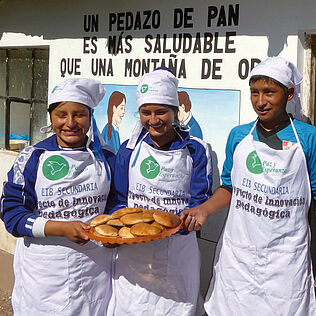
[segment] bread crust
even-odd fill
[[[161,229],[161,231],[165,230],[166,228],[160,224],[155,221],[154,222],[150,224],[153,226],[155,226]]]
[[[100,215],[94,218],[90,221],[90,225],[91,227],[95,227],[95,226],[107,223],[107,221],[111,219],[111,215],[107,214],[103,214],[101,215]]]
[[[119,231],[119,236],[122,238],[132,238],[136,237],[130,232],[130,227],[127,227],[126,226],[122,227]]]
[[[120,218],[125,215],[127,214],[138,213],[144,211],[140,208],[121,208],[123,209],[119,209],[111,214],[111,215],[113,219]]]
[[[118,236],[118,230],[114,227],[106,224],[102,224],[95,227],[95,231],[100,234],[104,236],[109,236],[114,237]]]
[[[153,226],[147,223],[137,223],[131,227],[130,231],[133,235],[141,237],[142,236],[151,236],[158,235],[161,231],[161,229],[159,227]]]
[[[171,213],[160,211],[156,211],[158,212],[154,212],[153,216],[156,222],[167,228],[171,228],[175,227],[179,225],[181,221],[179,217],[176,215]]]
[[[124,225],[120,219],[116,218],[115,219],[111,219],[107,221],[107,224],[112,226],[119,227],[123,227]]]
[[[92,233],[97,237],[103,237],[104,239],[111,240],[110,243],[126,243],[140,242],[140,237],[143,241],[144,237],[148,241],[157,239],[161,234],[161,239],[168,235],[168,231],[172,229],[178,228],[181,222],[180,218],[172,213],[165,212],[160,210],[147,210],[140,208],[127,208],[118,210],[111,215],[107,214],[100,215],[93,219],[92,226]],[[126,242],[121,240],[126,239]]]
[[[148,212],[140,212],[142,213],[137,213],[129,214],[122,216],[120,219],[124,225],[129,225],[127,226],[133,225],[139,223],[145,223],[152,222],[154,219],[153,214]]]

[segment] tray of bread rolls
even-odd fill
[[[116,211],[111,214],[105,214],[97,216],[89,222],[91,228],[88,234],[89,238],[103,243],[118,244],[130,244],[134,243],[147,242],[167,237],[179,231],[182,226],[182,222],[178,216],[174,214],[158,210],[147,210],[140,208],[124,208]]]

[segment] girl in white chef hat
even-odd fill
[[[205,309],[208,315],[231,315],[232,311],[239,315],[316,315],[316,308],[312,272],[310,249],[310,235],[308,219],[308,212],[312,196],[316,200],[316,128],[293,118],[286,110],[287,102],[293,99],[296,101],[296,114],[300,114],[300,105],[298,91],[298,86],[302,81],[302,77],[296,67],[289,61],[281,57],[272,57],[265,60],[252,70],[249,81],[252,106],[258,117],[256,121],[236,127],[230,133],[226,148],[226,158],[221,176],[223,184],[206,203],[196,208],[184,211],[182,215],[189,230],[204,224],[208,216],[216,212],[229,207],[228,217],[218,245],[214,265],[214,272],[206,298]]]
[[[86,223],[116,203],[111,181],[114,168],[115,156],[111,149],[101,144],[93,115],[93,110],[103,98],[106,90],[98,80],[75,78],[66,80],[55,87],[49,98],[49,111],[51,122],[51,128],[55,134],[41,142],[28,147],[20,153],[8,175],[8,181],[4,184],[2,200],[2,218],[9,232],[19,238],[16,245],[14,264],[15,282],[12,297],[13,315],[81,315],[85,316],[106,315],[109,300],[112,292],[111,281],[111,265],[112,251],[90,241],[86,233],[90,227]]]
[[[142,207],[146,209],[158,209],[175,214],[179,214],[186,208],[195,206],[203,202],[211,195],[212,171],[209,146],[200,139],[189,136],[188,132],[180,129],[176,120],[179,105],[177,92],[178,80],[168,68],[158,68],[142,77],[138,85],[136,99],[139,111],[140,119],[130,138],[122,144],[117,154],[115,174],[115,186],[119,197],[120,207]],[[113,303],[111,313],[115,315],[157,315],[158,310],[160,315],[203,315],[203,306],[199,292],[200,281],[200,256],[195,232],[190,233],[177,234],[160,240],[137,244],[125,245],[116,248],[117,254],[114,271],[114,288]]]

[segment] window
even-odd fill
[[[0,48],[0,147],[12,150],[19,151],[28,145],[33,144],[47,137],[40,133],[40,127],[47,125],[47,101],[48,79],[48,49],[38,48],[27,48]]]

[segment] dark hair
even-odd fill
[[[189,112],[191,109],[191,105],[192,107],[191,103],[188,93],[185,91],[182,91],[178,92],[179,105],[183,104],[184,106],[184,108],[185,112]]]
[[[288,92],[288,88],[284,85],[278,81],[268,76],[260,75],[254,75],[256,76],[252,76],[249,80],[249,86],[254,83],[260,80],[262,80],[266,82],[272,82],[276,84],[281,87],[284,91],[284,93],[286,93]]]
[[[50,113],[62,102],[58,102],[56,103],[50,104],[47,111]]]
[[[178,126],[180,125],[180,120],[179,122],[178,116],[179,108],[174,106],[170,106],[173,110],[175,114],[175,119],[174,124]]]
[[[154,71],[159,70],[164,70],[169,72],[174,75],[174,72],[170,69],[166,67],[158,67],[154,69]]]

